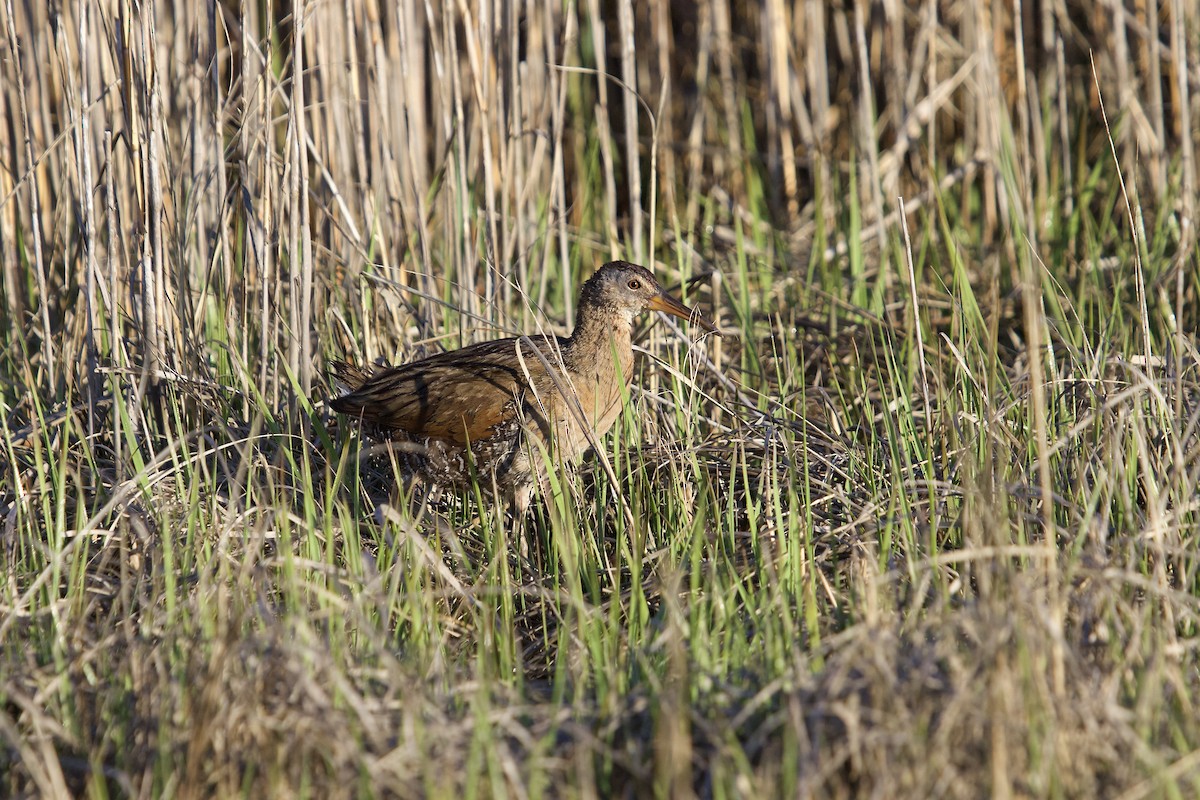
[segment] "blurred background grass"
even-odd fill
[[[366,3],[4,3],[0,55],[0,559],[0,788],[11,796],[454,796],[1189,797],[1200,792],[1197,517],[1200,470],[1196,214],[1200,13],[1190,0],[825,2]],[[729,337],[692,343],[661,318],[649,331],[625,418],[597,457],[562,475],[524,529],[466,497],[431,516],[372,514],[393,478],[319,407],[329,357],[399,362],[509,332],[570,329],[578,286],[598,264],[618,256],[651,266],[668,287],[719,320]]]

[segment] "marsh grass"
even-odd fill
[[[1195,159],[1200,20],[1189,2],[1018,4],[589,3],[579,5],[126,3],[4,4],[0,154],[0,794],[18,796],[450,796],[1189,797],[1200,793],[1198,481],[1200,438]],[[569,331],[580,281],[612,256],[652,264],[665,283],[721,322],[723,340],[661,318],[647,325],[625,415],[599,454],[551,475],[552,492],[516,521],[475,492],[429,504],[395,482],[395,463],[323,407],[328,359],[403,361],[509,332]]]

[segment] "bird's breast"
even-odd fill
[[[595,437],[603,437],[616,421],[621,411],[623,395],[630,383],[633,364],[632,351],[615,361],[610,357],[606,365],[593,370],[576,381],[576,387],[581,408]]]

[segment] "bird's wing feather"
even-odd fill
[[[386,429],[406,432],[411,435],[441,439],[460,445],[483,440],[512,413],[514,399],[528,384],[525,369],[536,385],[544,382],[545,367],[536,355],[526,351],[524,369],[516,356],[517,339],[504,339],[475,345],[400,366],[382,369],[365,377],[354,390],[330,402],[334,409]],[[534,336],[533,341],[545,352],[550,343]]]

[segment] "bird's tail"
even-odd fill
[[[345,361],[335,360],[329,363],[330,379],[337,396],[345,395],[358,390],[370,376],[372,370]]]

